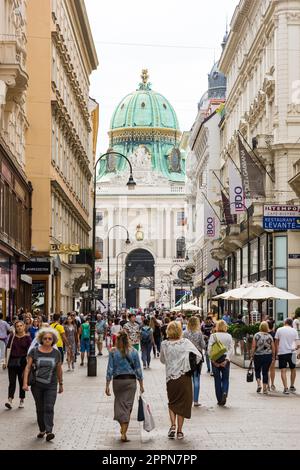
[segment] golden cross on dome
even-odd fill
[[[146,84],[148,82],[149,76],[148,69],[142,69],[142,73],[141,76],[143,84]]]

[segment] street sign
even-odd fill
[[[271,230],[283,231],[290,230],[300,230],[300,206],[292,205],[264,205],[264,210],[263,225],[264,229]]]
[[[300,259],[300,254],[290,254],[288,255],[289,259]]]
[[[108,287],[111,289],[115,289],[116,287],[116,285],[114,284],[103,283],[105,284],[101,284],[102,289],[108,289]]]

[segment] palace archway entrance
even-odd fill
[[[136,308],[140,307],[145,308],[147,300],[154,295],[154,288],[155,284],[154,273],[154,259],[151,253],[144,249],[136,249],[127,256],[126,263],[125,285],[126,297],[126,304],[127,308],[131,307]]]

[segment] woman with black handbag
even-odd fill
[[[263,394],[268,395],[268,376],[269,370],[273,360],[275,360],[275,348],[274,341],[272,337],[269,332],[269,324],[265,321],[260,323],[259,332],[255,334],[253,339],[252,346],[252,357],[254,361],[255,372],[255,376],[257,381],[257,393],[260,393],[262,391],[261,382],[261,376],[262,374],[263,388]]]
[[[25,391],[23,389],[23,375],[26,364],[27,353],[31,343],[30,335],[27,334],[25,330],[25,325],[23,321],[18,320],[14,323],[15,333],[11,335],[8,341],[6,351],[6,363],[8,371],[9,384],[8,391],[8,401],[4,404],[7,409],[12,409],[12,404],[16,388],[16,380],[18,377],[19,387],[19,395],[20,401],[19,408],[24,408]]]
[[[199,318],[194,316],[189,319],[187,327],[187,331],[183,332],[183,336],[191,341],[197,349],[201,355],[201,360],[199,364],[195,368],[192,375],[193,385],[193,395],[194,407],[198,407],[201,406],[199,402],[200,383],[200,379],[202,367],[204,361],[203,354],[202,350],[205,350],[206,345],[205,344],[204,338],[201,332],[201,328]]]

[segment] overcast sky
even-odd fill
[[[107,133],[114,109],[125,95],[137,89],[142,68],[148,68],[153,89],[163,94],[175,108],[181,131],[190,130],[197,113],[197,104],[203,94],[207,89],[207,75],[214,63],[219,57],[221,52],[221,44],[226,28],[226,20],[230,21],[238,0],[157,0],[148,1],[127,0],[85,0],[99,61],[99,68],[91,77],[91,96],[100,103],[100,126],[98,151],[102,153],[109,147]]]

